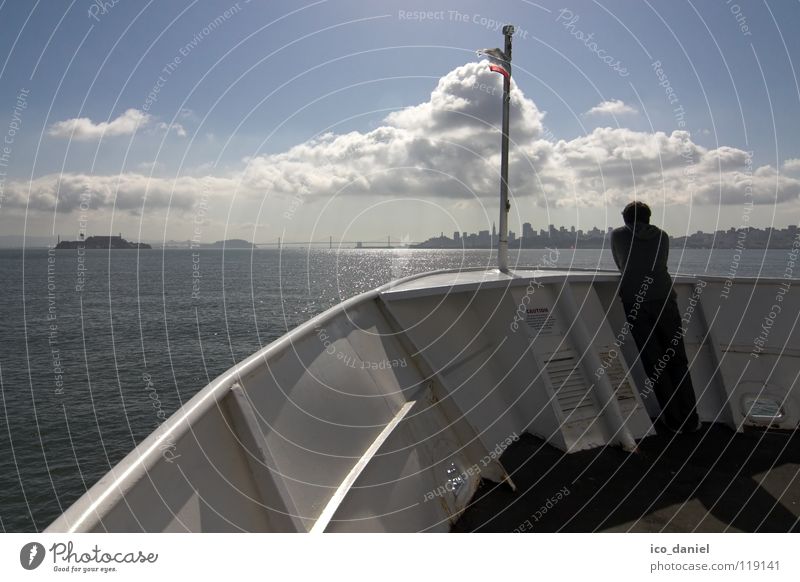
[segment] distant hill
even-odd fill
[[[241,239],[228,239],[223,241],[217,241],[213,243],[201,244],[199,248],[238,249],[251,249],[256,248],[255,245],[248,241]]]
[[[252,243],[242,239],[229,239],[225,240],[210,243],[200,243],[190,240],[169,240],[163,243],[163,248],[168,249],[219,249],[232,250],[243,249],[250,250],[258,247]]]

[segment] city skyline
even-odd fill
[[[761,248],[784,249],[792,248],[796,240],[800,240],[800,234],[796,224],[781,228],[733,227],[708,233],[700,230],[688,235],[676,236],[670,235],[670,239],[688,248],[737,248],[746,249]],[[516,232],[510,230],[508,235],[509,248],[583,247],[588,248],[607,247],[609,238],[615,227],[608,226],[604,231],[595,226],[588,230],[577,229],[574,225],[568,228],[563,225],[556,227],[552,224],[548,225],[548,229],[533,230],[532,224],[525,222],[519,238]],[[499,237],[494,224],[492,231],[484,230],[473,233],[454,231],[452,237],[446,237],[442,231],[438,236],[414,245],[418,248],[497,248]]]

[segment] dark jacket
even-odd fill
[[[637,295],[641,296],[640,301],[663,301],[673,294],[672,281],[667,269],[669,246],[669,237],[665,232],[653,225],[637,223],[632,227],[627,225],[616,229],[612,232],[611,243],[613,258],[622,275],[619,293],[623,303],[635,303]]]

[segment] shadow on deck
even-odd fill
[[[630,531],[639,532],[710,532],[733,531],[756,532],[799,532],[800,525],[800,431],[771,431],[753,430],[737,434],[720,425],[704,425],[698,433],[673,437],[653,436],[641,441],[635,453],[628,453],[616,447],[606,447],[566,455],[537,438],[526,434],[506,451],[501,460],[517,486],[516,493],[507,486],[484,481],[452,531],[509,532],[513,531],[556,532]]]

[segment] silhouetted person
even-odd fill
[[[640,353],[642,363],[648,378],[645,394],[654,391],[662,411],[658,420],[663,427],[672,432],[692,432],[699,428],[695,396],[688,368],[688,361],[684,346],[680,314],[672,281],[667,269],[669,238],[665,232],[650,223],[651,209],[643,202],[631,202],[622,212],[626,226],[617,228],[612,233],[611,242],[613,258],[622,275],[619,290],[630,329]]]

